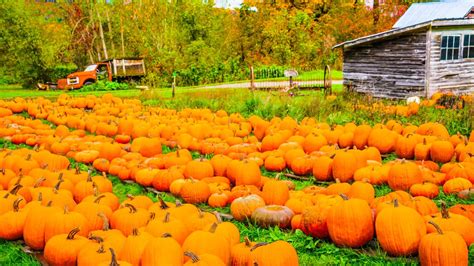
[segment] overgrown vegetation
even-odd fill
[[[339,69],[342,62],[337,50],[331,50],[332,46],[340,42],[388,29],[412,1],[388,1],[372,10],[365,7],[364,1],[256,1],[248,0],[237,10],[213,8],[213,1],[192,0],[182,1],[58,1],[52,4],[41,1],[4,1],[0,7],[0,59],[3,63],[0,69],[0,83],[15,83],[34,84],[38,82],[54,81],[67,72],[107,58],[144,56],[149,74],[146,80],[148,85],[170,83],[175,73],[178,85],[185,86],[248,79],[250,64],[256,68],[258,78],[274,78],[282,76],[282,70],[291,67],[300,70],[322,69],[327,64]],[[65,65],[68,71],[61,72]]]
[[[89,85],[84,86],[80,89],[76,91],[80,92],[103,91],[107,91],[126,90],[130,90],[131,86],[127,83],[111,81],[98,81],[94,83]]]

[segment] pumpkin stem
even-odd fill
[[[65,181],[61,179],[62,180],[58,180],[58,181],[54,187],[53,191],[56,193],[57,193],[60,188],[61,183]]]
[[[177,199],[176,198],[175,206],[178,207],[182,206],[183,205],[182,202]]]
[[[46,179],[45,177],[41,177],[37,179],[34,185],[34,188],[37,188],[41,186],[41,185]]]
[[[102,230],[104,231],[108,231],[110,230],[109,221],[105,214],[102,212],[100,212],[96,215],[99,216],[103,221],[103,225]]]
[[[73,229],[69,232],[69,233],[67,237],[67,240],[73,240],[75,236],[80,230],[80,229],[81,228],[77,227]]]
[[[123,205],[128,208],[129,208],[129,213],[136,213],[137,211],[136,207],[131,204],[127,203]]]
[[[106,172],[104,171],[102,171],[102,176],[105,178],[107,178]]]
[[[104,239],[98,236],[93,235],[89,235],[88,239],[91,240],[96,241],[98,243],[103,243]]]
[[[5,175],[6,171],[5,168],[2,167],[0,170],[1,174],[4,175]]]
[[[215,232],[217,228],[218,224],[214,222],[211,226],[209,230],[210,233],[215,233]]]
[[[446,203],[443,200],[441,203],[441,214],[443,219],[449,219],[450,217],[449,213],[447,209]]]
[[[112,258],[111,259],[111,264],[110,262],[109,266],[119,266],[118,262],[117,261],[115,252],[113,248],[109,248],[109,249],[111,253]]]
[[[166,203],[161,197],[158,197],[158,199],[160,203],[160,208],[163,210],[170,208]]]
[[[75,174],[78,175],[81,173],[79,168],[79,164],[76,164],[76,166],[75,171],[76,169]]]
[[[161,237],[166,238],[171,237],[173,236],[169,233],[164,233],[164,235],[163,233]]]
[[[17,198],[13,203],[13,210],[14,212],[18,212],[19,210],[19,204],[23,199],[21,198]]]
[[[132,235],[134,236],[138,236],[139,234],[139,230],[137,228],[133,228],[132,231]]]
[[[170,218],[170,214],[171,215],[168,211],[165,215],[163,222],[166,223],[168,223]]]
[[[343,197],[343,200],[349,200],[349,197],[343,193],[339,194],[342,199]]]
[[[12,195],[16,195],[20,188],[21,189],[23,186],[20,184],[15,185],[12,189],[11,189],[9,193],[5,194],[4,198],[7,199],[10,194]]]
[[[63,178],[64,174],[65,173],[59,173],[58,178],[58,180],[65,180]]]
[[[149,222],[155,219],[156,215],[155,212],[150,212],[149,218],[148,222]]]
[[[251,247],[251,243],[250,239],[246,236],[245,236],[244,240],[246,247]]]
[[[190,259],[194,262],[192,263],[196,263],[199,262],[200,258],[195,254],[189,251],[185,251],[184,254],[186,256],[190,258],[192,258]]]
[[[99,203],[101,199],[105,198],[105,195],[102,194],[102,195],[96,197],[94,201],[94,203],[98,203],[97,204]]]
[[[135,197],[131,194],[127,194],[126,197],[130,200],[134,200]]]
[[[215,216],[217,220],[217,223],[220,223],[218,224],[222,223],[222,218],[219,212],[215,211],[213,213]]]
[[[67,205],[64,205],[64,214],[68,214],[69,213],[69,209]]]
[[[46,205],[47,207],[51,207],[52,205],[52,200],[49,200]]]
[[[335,182],[336,180],[336,183],[341,183],[339,179],[340,178],[336,178]]]
[[[37,201],[40,201],[41,202],[43,198],[42,196],[42,192],[39,192],[38,195]]]
[[[428,223],[434,226],[437,231],[439,234],[443,234],[443,232],[440,226],[433,221],[431,219]]]
[[[102,244],[101,243],[100,248],[95,252],[100,253],[105,253],[104,245]]]
[[[399,207],[399,204],[398,199],[394,199],[393,201],[394,205],[394,207]]]
[[[255,249],[269,244],[268,242],[262,242],[255,244],[250,250],[250,251],[254,251]]]

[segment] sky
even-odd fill
[[[244,0],[215,0],[215,6],[217,7],[234,8],[239,8],[243,1]]]

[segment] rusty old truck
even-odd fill
[[[38,89],[48,89],[53,88],[65,90],[76,89],[82,88],[83,86],[91,84],[101,80],[108,81],[117,81],[136,80],[146,75],[146,72],[144,60],[140,58],[118,58],[98,62],[94,64],[89,65],[82,71],[75,72],[70,74],[65,78],[58,80],[56,84],[52,83],[46,84],[39,84]]]

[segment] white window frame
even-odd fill
[[[463,59],[462,56],[462,47],[463,35],[461,34],[450,34],[448,35],[442,35],[441,37],[440,50],[440,61],[453,61]],[[457,48],[455,45],[454,47],[455,37],[459,38],[459,42]],[[447,38],[447,47],[443,47],[443,38]],[[443,60],[443,50],[447,51],[446,52],[445,58]],[[448,57],[448,54],[451,49],[452,51],[451,57]],[[452,38],[452,45],[450,48],[450,38]],[[457,58],[455,58],[455,52],[457,49]]]
[[[470,34],[465,34],[463,35],[462,50],[462,58],[465,59],[474,59],[474,33]],[[467,49],[467,55],[465,58],[464,54],[464,50]],[[465,45],[465,41],[467,37],[468,39],[468,43],[469,44]]]

